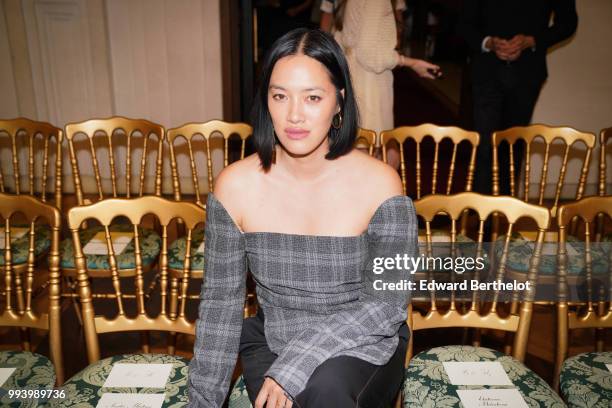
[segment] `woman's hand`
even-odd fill
[[[255,408],[277,408],[292,408],[292,400],[288,397],[283,388],[270,377],[266,377],[255,401]]]
[[[436,79],[439,75],[435,74],[440,71],[440,67],[437,65],[428,62],[424,60],[411,58],[403,56],[400,56],[400,64],[410,68],[417,73],[420,77],[432,79]],[[430,69],[433,73],[429,71]]]

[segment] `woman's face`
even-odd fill
[[[326,154],[329,148],[327,138],[333,117],[339,110],[336,95],[336,90],[324,65],[309,56],[299,54],[281,58],[276,63],[273,69],[268,90],[268,107],[276,134],[283,148],[290,154],[298,157],[308,155],[318,149],[324,149]]]

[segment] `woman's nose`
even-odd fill
[[[291,104],[290,105],[288,115],[288,121],[291,123],[299,123],[303,121],[303,107],[299,100],[294,100],[289,103]]]

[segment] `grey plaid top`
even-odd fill
[[[279,356],[265,374],[280,384],[289,395],[294,397],[302,391],[314,370],[327,359],[341,355],[356,357],[377,365],[385,364],[393,354],[398,344],[398,330],[406,318],[408,291],[373,290],[373,280],[394,282],[411,277],[406,270],[386,270],[381,274],[372,273],[373,258],[378,257],[393,257],[397,254],[417,255],[417,221],[412,201],[407,196],[395,196],[384,201],[378,208],[370,221],[366,232],[358,236],[318,236],[263,232],[242,233],[219,201],[209,193],[207,205],[205,260],[205,275],[202,287],[193,357],[189,369],[189,398],[191,407],[220,407],[224,402],[237,358],[242,325],[247,263],[256,282],[258,301],[265,314],[265,334],[270,350]]]

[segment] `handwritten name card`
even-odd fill
[[[12,368],[0,368],[0,386],[2,386],[6,381],[13,373],[16,369],[15,367],[10,367]]]
[[[512,385],[512,383],[502,366],[500,362],[442,362],[444,368],[449,377],[451,383],[455,385]]]
[[[172,368],[172,364],[145,364],[115,363],[103,386],[104,387],[127,387],[134,388],[138,387],[155,388],[165,388],[169,376]]]
[[[15,242],[18,239],[22,237],[27,233],[29,232],[29,228],[24,228],[14,227],[16,228],[11,228],[11,243]],[[5,233],[4,229],[0,229],[0,249],[4,249],[5,247]]]
[[[103,393],[95,408],[161,408],[165,398],[165,394],[145,394],[113,393]]]
[[[517,389],[483,389],[481,390],[457,390],[458,395],[465,408],[529,408],[527,404]]]
[[[100,231],[83,247],[83,252],[87,255],[108,255],[106,240],[104,231]],[[133,233],[127,232],[110,232],[114,254],[118,255],[121,254],[133,238]]]

